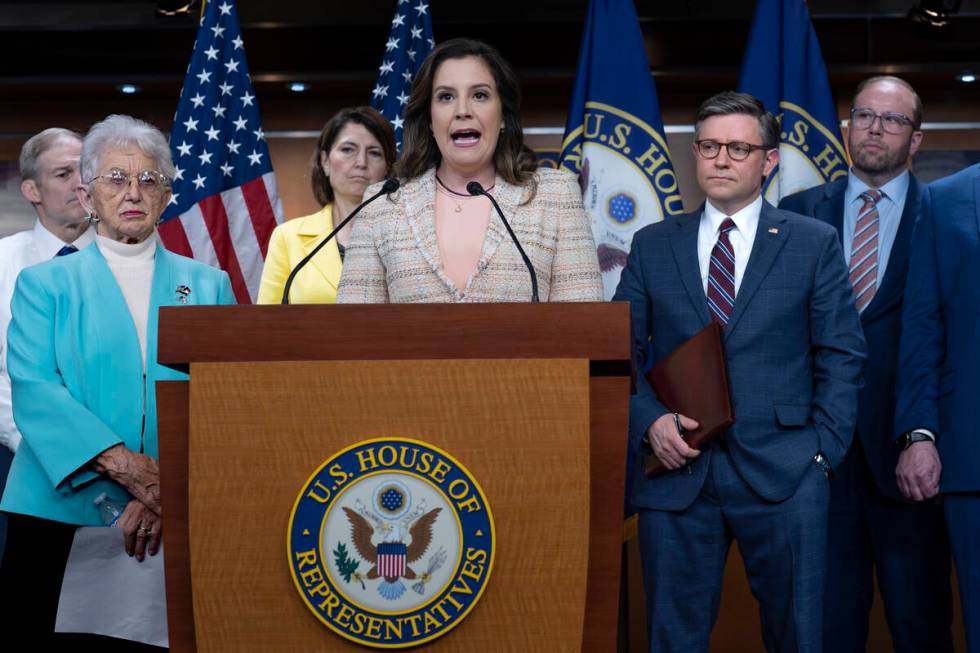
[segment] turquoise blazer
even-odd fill
[[[8,334],[8,368],[11,375],[14,418],[24,438],[10,471],[0,510],[78,525],[101,525],[94,499],[102,492],[121,504],[132,499],[124,487],[90,470],[90,462],[100,453],[120,442],[130,449],[158,458],[155,383],[161,380],[186,380],[187,375],[156,363],[158,306],[228,304],[236,302],[230,282],[225,272],[167,251],[157,244],[147,327],[147,368],[144,380],[142,357],[136,329],[119,286],[97,246],[26,269],[18,276],[11,304],[12,319]]]

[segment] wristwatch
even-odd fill
[[[815,463],[824,473],[827,478],[832,477],[833,473],[831,466],[822,451],[818,451],[815,455],[813,459]]]
[[[895,446],[903,450],[907,449],[913,444],[917,442],[928,441],[932,441],[932,438],[921,432],[911,431],[904,433],[896,439]]]

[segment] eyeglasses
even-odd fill
[[[753,151],[772,149],[765,146],[752,144],[740,141],[722,142],[714,140],[699,140],[695,142],[699,155],[706,159],[715,159],[720,153],[723,146],[726,150],[729,158],[735,161],[742,161],[746,159],[751,155]]]
[[[852,108],[850,112],[851,118],[851,126],[857,129],[864,130],[871,129],[876,119],[880,119],[881,127],[886,133],[893,134],[901,134],[907,125],[914,126],[913,120],[901,113],[895,112],[885,112],[878,114],[871,109],[863,108]]]
[[[165,189],[170,187],[171,181],[167,176],[157,171],[149,170],[144,170],[135,175],[139,189],[151,195],[157,195]],[[112,168],[107,173],[93,177],[90,181],[103,180],[110,190],[115,194],[121,193],[130,187],[130,183],[133,176],[123,170],[116,168]]]

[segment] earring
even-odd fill
[[[156,219],[155,224],[156,226],[160,226],[163,222],[163,220],[162,215]]]
[[[94,214],[90,214],[87,218],[90,223],[93,224],[100,222],[100,218],[96,215],[93,213]]]

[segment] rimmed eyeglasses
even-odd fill
[[[757,145],[745,142],[739,141],[722,142],[709,139],[694,141],[698,152],[704,159],[715,159],[720,153],[723,146],[727,151],[728,157],[735,161],[742,161],[748,158],[754,151],[772,149],[762,145]]]
[[[104,181],[105,185],[115,194],[121,193],[130,187],[131,179],[135,178],[140,190],[149,194],[158,194],[170,187],[171,181],[167,176],[160,172],[152,170],[145,170],[133,175],[121,169],[113,168],[104,174],[93,177],[89,183],[99,180]]]
[[[892,135],[901,134],[906,126],[915,126],[914,121],[902,113],[896,112],[884,112],[879,114],[872,110],[867,108],[852,108],[850,112],[851,119],[850,124],[854,128],[862,130],[866,130],[871,128],[876,120],[880,120],[882,130]]]

